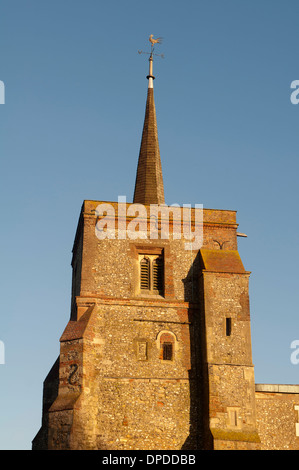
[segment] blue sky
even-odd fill
[[[299,79],[298,54],[298,24],[299,4],[297,0],[162,0],[158,1],[42,0],[11,0],[0,5],[0,79],[5,85],[5,105],[0,105],[1,205],[1,293],[0,340],[5,344],[5,364],[0,364],[0,449],[29,449],[41,422],[42,382],[59,353],[59,338],[69,318],[71,281],[71,250],[81,205],[84,199],[116,201],[119,195],[126,195],[128,201],[132,200],[145,105],[148,67],[146,56],[137,54],[138,49],[149,50],[148,35],[163,36],[164,40],[159,49],[166,57],[154,62],[154,83],[160,147],[167,204],[202,204],[207,208],[237,210],[239,231],[247,233],[248,238],[239,240],[239,250],[246,269],[251,271],[250,288],[253,358],[257,383],[299,383],[299,366],[291,363],[291,342],[299,338],[298,292],[299,266],[298,233],[298,191],[299,107],[290,103],[291,81]]]

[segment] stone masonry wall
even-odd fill
[[[238,254],[235,250],[222,250],[218,252],[203,249],[201,253],[203,269],[200,281],[202,304],[201,309],[204,313],[204,324],[203,337],[206,342],[206,354],[205,379],[207,388],[205,410],[208,415],[206,423],[213,437],[213,447],[219,449],[259,448],[259,440],[256,428],[255,395],[254,369],[252,364],[248,281],[249,274],[244,268]]]
[[[201,317],[199,306],[199,291],[198,278],[201,267],[198,250],[189,251],[185,249],[184,240],[122,239],[99,239],[96,235],[96,209],[99,201],[84,201],[81,219],[82,223],[75,240],[73,266],[79,266],[80,279],[74,279],[76,308],[61,338],[61,346],[58,395],[49,410],[49,423],[53,425],[49,432],[50,447],[77,449],[188,449],[202,448],[202,347],[199,336]],[[213,250],[236,250],[236,227],[235,212],[204,210],[204,246]],[[139,273],[138,254],[147,250],[158,250],[164,256],[164,295],[146,294],[139,289]],[[170,338],[174,348],[172,360],[163,360],[161,353],[161,342],[165,338]]]
[[[299,391],[285,386],[254,386],[254,371],[251,359],[251,343],[248,286],[249,274],[244,269],[237,253],[236,220],[235,211],[203,210],[203,245],[200,250],[186,251],[183,240],[159,240],[98,239],[95,230],[97,220],[95,214],[98,201],[84,201],[73,249],[73,280],[71,317],[61,338],[60,355],[44,382],[42,427],[33,441],[33,449],[147,449],[168,450],[213,448],[218,449],[258,449],[261,441],[261,449],[299,449]],[[152,249],[164,254],[164,295],[140,293],[138,253]],[[164,339],[173,345],[173,357],[168,361],[163,360],[162,347]],[[117,217],[117,203],[111,203],[114,208]],[[126,225],[133,219],[127,216]]]
[[[257,425],[259,434],[261,441],[261,446],[262,450],[299,450],[299,386],[289,385],[272,385],[256,384]]]

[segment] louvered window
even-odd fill
[[[141,261],[140,264],[140,288],[144,290],[149,290],[150,288],[150,261],[149,259],[144,257]]]
[[[147,253],[139,254],[139,261],[140,283],[140,291],[147,291],[146,294],[164,295],[164,260],[163,253],[161,254]]]
[[[153,289],[158,291],[161,295],[163,292],[163,260],[161,256],[160,256],[153,260],[152,265],[152,269]]]

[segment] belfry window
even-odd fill
[[[153,260],[152,265],[152,273],[153,289],[159,291],[159,292],[163,292],[163,261],[162,256],[159,256]]]
[[[148,258],[144,257],[140,262],[140,288],[144,290],[149,290],[150,286],[150,261]]]
[[[145,292],[146,291],[149,293],[163,295],[164,289],[164,264],[163,255],[139,255],[140,275],[140,290]]]

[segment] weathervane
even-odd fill
[[[153,34],[151,34],[149,38],[149,40],[151,44],[151,52],[145,52],[141,50],[138,51],[139,54],[149,54],[151,58],[154,55],[159,56],[162,58],[164,58],[164,54],[154,54],[154,48],[155,44],[161,44],[162,42],[162,37],[160,37],[156,39],[153,38]]]
[[[154,54],[154,48],[155,44],[158,44],[162,42],[162,38],[160,37],[156,39],[153,38],[153,34],[151,34],[149,38],[149,40],[151,44],[151,52],[144,52],[139,50],[138,53],[141,54],[148,54],[150,55],[149,60],[149,73],[147,76],[148,81],[149,79],[148,88],[153,88],[153,81],[155,78],[153,74],[153,55],[158,56],[159,56],[164,59],[164,54]]]

